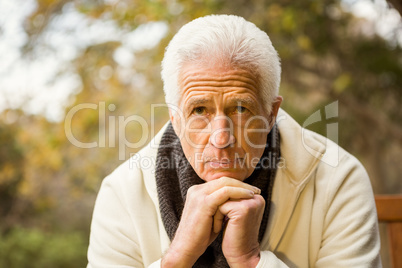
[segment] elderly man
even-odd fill
[[[282,99],[278,94],[280,79],[280,64],[278,56],[267,35],[253,24],[235,16],[218,15],[199,18],[185,25],[174,37],[167,48],[162,65],[162,75],[166,100],[169,105],[170,121],[151,142],[134,157],[122,165],[104,180],[96,202],[91,229],[90,245],[88,251],[89,267],[332,267],[380,267],[379,250],[379,239],[374,201],[369,179],[362,165],[352,156],[324,137],[301,128],[289,115],[279,109]],[[152,166],[141,167],[144,157],[154,162]]]

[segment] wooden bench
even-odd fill
[[[393,268],[402,267],[402,195],[376,195],[375,199],[377,210],[378,218],[379,222],[383,222],[387,225],[387,229],[390,253],[390,258],[391,264]]]

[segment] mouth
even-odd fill
[[[242,162],[243,162],[241,158],[237,158],[233,160],[230,160],[226,159],[220,160],[215,159],[207,160],[208,161],[204,162],[212,168],[216,169],[220,169],[224,168],[225,169],[232,168],[236,168],[237,166],[241,166]]]

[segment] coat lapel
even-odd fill
[[[271,202],[271,208],[267,230],[261,243],[261,247],[274,251],[277,247],[282,237],[285,232],[294,210],[301,192],[312,177],[317,166],[325,152],[325,145],[313,138],[309,131],[303,128],[292,118],[280,108],[277,119],[278,128],[280,134],[281,160],[278,166],[277,174],[275,179]]]
[[[141,168],[144,182],[149,195],[154,205],[157,214],[159,230],[159,234],[161,243],[161,248],[162,252],[166,252],[169,247],[171,242],[164,227],[161,216],[159,208],[159,202],[156,185],[155,174],[155,167],[158,148],[160,141],[165,130],[169,123],[166,123],[147,146],[147,147],[139,152],[140,158],[148,159],[148,161],[144,161],[144,163],[149,163],[151,160],[152,164]]]

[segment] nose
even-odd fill
[[[210,136],[210,144],[219,149],[222,149],[230,146],[235,144],[236,140],[233,134],[232,133],[230,125],[230,119],[224,116],[215,117],[212,123],[213,128],[212,129],[212,133]]]

